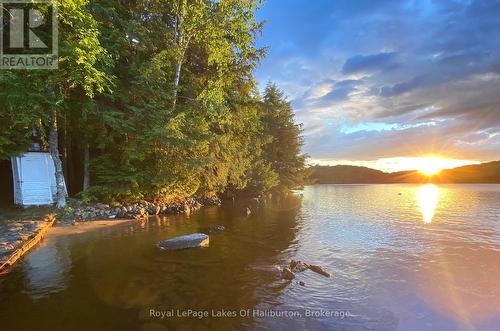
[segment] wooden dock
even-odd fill
[[[3,275],[9,273],[16,261],[20,259],[23,256],[32,248],[42,240],[48,230],[51,228],[55,221],[55,214],[50,214],[45,217],[45,223],[36,234],[31,238],[26,241],[9,256],[6,260],[0,261],[0,275]]]

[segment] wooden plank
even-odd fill
[[[51,214],[44,219],[46,219],[45,223],[34,237],[28,240],[24,243],[15,251],[11,254],[7,260],[3,261],[0,267],[0,275],[7,274],[11,269],[15,262],[23,256],[32,248],[38,243],[42,240],[47,231],[52,227],[55,221],[55,215]]]

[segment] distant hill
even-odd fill
[[[312,166],[310,178],[313,183],[326,184],[358,184],[381,183],[426,183],[430,182],[435,183],[500,183],[500,160],[476,165],[464,166],[452,169],[443,170],[438,174],[431,177],[424,175],[417,171],[406,171],[389,173],[365,167],[344,165],[330,166]]]
[[[383,183],[387,181],[389,174],[381,171],[365,167],[342,165],[335,166],[312,166],[310,178],[312,179],[314,183],[326,184],[331,183],[336,183],[340,184],[345,183]]]

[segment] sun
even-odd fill
[[[444,164],[445,160],[440,158],[432,157],[423,157],[425,158],[420,158],[418,163],[419,163],[417,168],[419,172],[427,176],[433,176],[439,174],[442,169],[444,168]]]
[[[425,175],[430,176],[436,175],[437,174],[442,170],[438,165],[434,164],[428,164],[430,165],[425,165],[420,168],[419,171]]]

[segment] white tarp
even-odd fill
[[[55,203],[56,188],[55,171],[54,163],[50,154],[45,152],[29,152],[21,156],[11,157],[14,186],[14,203],[21,205],[45,205]]]

